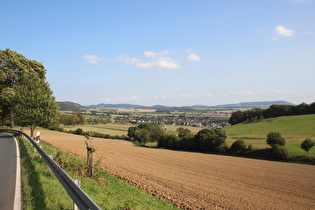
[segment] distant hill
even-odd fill
[[[234,104],[219,105],[218,107],[230,107],[247,108],[251,108],[255,107],[266,108],[274,104],[281,105],[293,105],[295,104],[285,101],[262,101],[260,102],[245,102]]]
[[[57,103],[59,106],[61,111],[78,111],[85,108],[84,107],[84,106],[81,105],[73,102],[67,101],[63,102],[57,102]]]
[[[197,105],[191,106],[185,106],[177,107],[165,106],[161,105],[147,106],[128,104],[105,104],[103,103],[96,105],[83,106],[79,104],[72,102],[66,101],[64,102],[58,102],[61,111],[78,111],[82,109],[86,109],[107,108],[120,108],[141,109],[139,108],[146,109],[164,109],[185,108],[193,109],[198,108],[211,108],[215,107],[232,108],[251,108],[255,107],[266,108],[273,104],[290,105],[295,105],[291,103],[286,101],[273,101],[251,102],[245,102],[234,104],[229,104],[214,106]]]
[[[142,107],[144,107],[139,105],[125,104],[108,104],[100,103],[102,104],[94,105],[86,106],[84,107],[88,109],[103,108],[133,108],[133,109]]]

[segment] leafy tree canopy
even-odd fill
[[[266,143],[271,146],[273,147],[278,146],[285,146],[285,142],[286,143],[284,138],[283,138],[279,132],[271,132],[267,134],[267,138]]]
[[[26,126],[26,125],[30,126],[31,132],[31,136],[33,136],[33,132],[37,126],[47,126],[54,123],[58,119],[59,109],[52,92],[50,88],[48,83],[42,80],[33,73],[29,73],[22,76],[20,85],[14,86],[17,94],[17,100],[18,102],[16,107],[18,120],[19,125]]]
[[[13,88],[15,86],[21,84],[21,79],[25,74],[29,74],[31,73],[40,79],[44,81],[45,79],[46,70],[42,64],[34,60],[30,60],[23,56],[23,55],[9,49],[4,50],[0,50],[0,94],[1,102],[0,107],[2,110],[2,115],[1,117],[3,122],[7,117],[7,115],[10,115],[10,125],[12,129],[14,125],[14,108],[17,102],[15,95],[17,94]]]
[[[217,151],[223,145],[224,145],[226,138],[226,134],[224,130],[220,128],[212,128],[210,129],[206,128],[201,130],[195,135],[195,143],[197,144],[196,147],[204,151]]]
[[[315,142],[313,141],[309,138],[305,139],[301,144],[301,149],[302,149],[307,152],[307,155],[309,151],[314,145],[315,147]]]
[[[31,72],[35,73],[40,79],[44,80],[45,78],[46,70],[43,65],[43,64],[34,60],[30,60],[23,56],[23,55],[9,49],[5,49],[7,50],[0,50],[0,86],[1,90],[4,87],[9,87],[13,85],[18,84],[20,80],[23,75],[28,73]]]

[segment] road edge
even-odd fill
[[[13,209],[15,210],[19,209],[20,210],[22,209],[21,202],[22,197],[21,196],[21,174],[20,157],[20,152],[19,148],[18,143],[15,137],[13,135],[14,141],[15,139],[16,149],[16,178],[15,191]]]

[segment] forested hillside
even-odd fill
[[[298,105],[277,105],[275,104],[266,109],[256,108],[244,111],[238,111],[234,112],[230,118],[229,123],[233,125],[243,122],[248,121],[254,121],[263,119],[268,118],[272,118],[282,116],[302,115],[309,114],[315,114],[315,102],[314,102],[310,104],[302,103]]]

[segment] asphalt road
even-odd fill
[[[19,153],[16,141],[13,136],[6,134],[0,134],[0,209],[8,209],[6,210],[15,209],[21,209],[20,202],[21,197],[20,192],[20,168]]]

